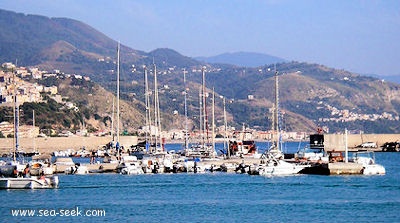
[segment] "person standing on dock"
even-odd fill
[[[90,164],[95,164],[95,161],[96,153],[93,149],[91,152],[90,158],[91,156]]]
[[[117,140],[116,145],[117,159],[118,160],[120,160],[121,151],[119,150],[121,150],[119,142]]]

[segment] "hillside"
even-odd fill
[[[183,68],[187,69],[188,106],[192,129],[198,129],[199,107],[199,90],[202,79],[201,66],[207,67],[206,80],[207,92],[211,95],[212,89],[216,91],[215,109],[217,126],[221,124],[223,119],[222,115],[223,107],[220,96],[227,98],[228,124],[240,129],[243,123],[257,129],[265,130],[271,127],[270,112],[274,97],[274,66],[267,64],[255,67],[241,67],[236,65],[205,63],[180,54],[172,49],[162,48],[148,53],[121,46],[121,83],[122,115],[132,115],[121,118],[125,129],[136,129],[143,124],[144,78],[142,65],[148,66],[149,86],[153,89],[153,60],[157,67],[163,124],[165,129],[182,128],[184,110],[183,105]],[[108,126],[92,119],[106,118],[112,108],[112,95],[116,88],[115,62],[117,42],[87,25],[75,20],[29,15],[0,10],[0,22],[3,32],[0,32],[0,61],[5,62],[14,61],[17,57],[19,66],[36,66],[44,70],[58,69],[65,73],[73,73],[91,77],[94,85],[86,90],[68,81],[60,83],[60,92],[89,112],[85,117],[85,122],[97,128]],[[282,112],[281,124],[287,131],[314,131],[317,126],[324,126],[332,132],[341,131],[345,128],[354,131],[363,131],[367,133],[400,133],[398,122],[400,110],[400,85],[331,68],[322,65],[297,62],[283,62],[275,64],[279,74],[280,96],[280,108]],[[209,95],[207,105],[211,108],[212,100]]]
[[[286,62],[286,60],[281,58],[265,54],[249,52],[235,52],[233,53],[226,53],[214,56],[208,57],[196,57],[195,59],[209,63],[228,64],[235,65],[241,67],[256,67],[263,66],[267,64],[270,64]]]

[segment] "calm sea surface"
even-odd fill
[[[400,153],[376,153],[376,162],[385,166],[387,174],[383,176],[329,176],[303,175],[284,177],[268,177],[221,173],[195,174],[125,175],[113,174],[95,174],[84,176],[60,175],[60,188],[52,190],[0,190],[0,222],[191,222],[400,222],[399,210],[400,206]],[[35,216],[16,216],[16,210],[27,210]],[[298,144],[290,143],[287,151],[296,151]],[[179,145],[167,145],[167,149],[179,149]],[[260,149],[266,148],[265,143],[258,143]],[[85,215],[103,215],[101,216],[83,216]]]

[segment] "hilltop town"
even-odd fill
[[[52,72],[42,71],[35,67],[18,67],[11,63],[4,63],[1,65],[0,76],[0,107],[13,107],[17,108],[25,103],[47,103],[44,99],[44,94],[45,94],[58,103],[61,104],[67,109],[78,111],[79,109],[75,104],[69,101],[66,101],[64,97],[58,93],[58,86],[44,86],[34,82],[25,81],[29,79],[39,80],[50,77],[56,77],[62,73],[58,69]],[[19,126],[19,137],[31,137],[41,135],[38,127],[37,126],[22,124],[24,125]],[[0,123],[0,131],[2,136],[6,137],[14,135],[14,124],[4,121]],[[89,78],[78,75],[70,75],[68,74],[63,76],[67,78],[72,77],[85,80],[90,82]],[[15,101],[14,100],[14,95],[16,96]]]

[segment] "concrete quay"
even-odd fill
[[[347,144],[349,151],[365,150],[367,148],[356,148],[363,143],[368,142],[372,142],[376,143],[377,147],[375,148],[368,148],[368,150],[375,151],[382,151],[381,147],[384,143],[389,142],[393,142],[400,141],[400,134],[347,134]],[[345,146],[346,138],[344,134],[324,134],[324,146],[326,151],[333,151],[331,150],[340,151],[345,151]]]
[[[110,137],[94,137],[96,136],[88,137],[84,137],[73,136],[69,137],[50,137],[28,138],[19,138],[19,148],[26,152],[30,152],[34,150],[34,148],[42,154],[50,154],[56,151],[61,151],[65,150],[70,149],[77,151],[83,148],[89,151],[92,150],[96,150],[109,143],[113,139]],[[8,154],[14,146],[14,138],[0,138],[0,154]],[[138,144],[138,140],[136,136],[120,136],[121,145],[127,147]]]
[[[56,137],[34,138],[20,138],[19,141],[20,148],[26,152],[33,151],[35,147],[41,154],[50,154],[55,151],[73,149],[76,151],[82,148],[89,150],[94,150],[100,148],[108,143],[112,140],[110,136],[98,137],[93,136],[91,137],[83,137],[73,136],[71,137]],[[380,147],[386,142],[400,141],[400,134],[347,134],[347,144],[350,151],[355,151],[359,149],[355,147],[365,142],[374,142],[379,146],[376,148],[371,148],[371,150],[377,151],[381,151]],[[328,151],[334,150],[339,151],[344,151],[345,145],[345,138],[344,134],[325,134],[325,149]],[[14,138],[0,138],[0,154],[4,154],[9,153],[14,146]],[[135,136],[120,136],[121,145],[127,146],[136,145],[139,139]]]
[[[84,163],[79,165],[86,166],[88,169],[89,173],[107,173],[116,172],[116,170],[118,163],[100,163],[92,164]],[[54,170],[55,173],[65,173],[65,171],[66,169],[71,167],[71,165],[55,165]]]

